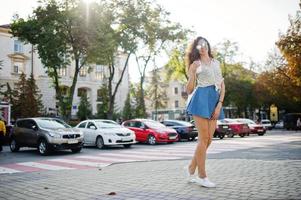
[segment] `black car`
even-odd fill
[[[301,120],[301,113],[287,113],[289,114],[285,114],[283,120],[283,125],[285,129],[290,130],[296,130],[300,127],[297,127],[297,121],[299,117]]]
[[[226,134],[229,137],[233,137],[234,135],[232,131],[232,130],[228,124],[221,122],[218,120],[217,121],[217,126],[214,133],[213,137],[220,137],[218,138],[223,139]]]
[[[165,120],[161,122],[161,123],[167,126],[176,130],[179,136],[179,140],[184,139],[186,139],[190,141],[196,140],[195,139],[198,135],[198,133],[196,129],[193,124],[185,121],[175,120]]]

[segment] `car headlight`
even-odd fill
[[[61,138],[61,135],[55,132],[48,132],[48,134],[52,137],[57,138]]]

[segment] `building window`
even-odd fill
[[[178,88],[176,86],[174,89],[174,93],[177,94],[178,94]]]
[[[62,77],[62,76],[66,76],[67,74],[67,69],[65,68],[60,68],[58,71],[58,75]]]
[[[23,63],[21,62],[14,62],[13,67],[13,73],[20,74],[23,72],[24,72]]]
[[[85,77],[87,75],[87,71],[86,67],[82,67],[79,72],[79,74],[81,77]]]
[[[70,89],[66,86],[61,86],[60,88],[62,97],[63,96],[67,96],[68,94],[68,90]]]
[[[80,97],[84,96],[83,95],[87,96],[87,90],[84,88],[78,88],[78,92],[77,96]]]
[[[102,97],[101,99],[102,93],[101,95],[102,91],[103,90],[99,89],[97,91],[97,101],[101,101]]]
[[[14,52],[17,53],[23,53],[23,45],[19,40],[15,40],[14,43]]]
[[[103,79],[104,71],[103,66],[99,65],[96,65],[95,72],[95,76],[97,80],[102,80]]]
[[[175,108],[178,108],[179,106],[179,101],[177,99],[175,102]]]

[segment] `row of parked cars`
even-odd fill
[[[196,129],[193,123],[176,120],[165,120],[161,122],[147,119],[135,119],[124,121],[121,125],[114,121],[101,119],[87,120],[81,122],[74,127],[70,126],[60,119],[52,118],[28,118],[17,120],[10,135],[9,144],[12,152],[17,152],[22,147],[36,147],[41,155],[48,155],[52,150],[69,149],[74,153],[81,152],[83,145],[91,146],[95,146],[101,149],[106,146],[115,145],[123,145],[126,149],[137,142],[147,143],[153,145],[157,143],[171,143],[185,139],[191,141],[195,140],[198,134]],[[252,133],[263,135],[266,131],[266,127],[257,124],[251,120],[247,119],[226,119],[218,121],[214,136],[222,139],[226,135],[233,138],[236,135],[243,137]]]

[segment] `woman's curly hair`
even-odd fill
[[[189,45],[186,51],[185,57],[185,61],[187,69],[186,71],[188,72],[190,65],[196,60],[200,59],[200,54],[198,49],[196,49],[196,47],[201,39],[205,40],[208,46],[208,53],[210,58],[213,58],[213,56],[211,52],[211,48],[209,43],[206,38],[199,36]]]

